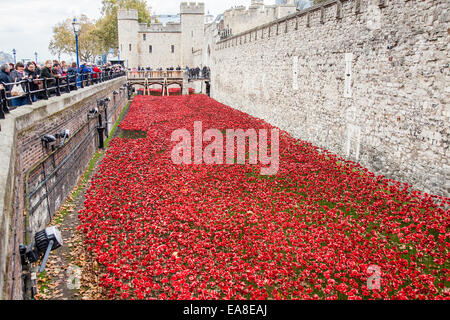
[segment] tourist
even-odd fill
[[[52,62],[51,60],[47,60],[44,65],[44,66],[41,70],[40,76],[41,78],[46,80],[47,87],[49,87],[55,82],[55,78],[52,72]]]
[[[87,63],[83,63],[81,66],[80,71],[81,74],[85,74],[93,72],[92,71],[92,70]]]
[[[6,84],[8,84],[12,82],[10,76],[10,65],[6,64],[3,64],[0,68],[0,83],[2,83],[6,89],[6,91],[10,91],[10,86]]]
[[[15,70],[10,71],[10,76],[11,82],[18,83],[19,83],[27,78],[25,74],[25,67],[23,63],[22,62],[18,62],[15,66]],[[22,95],[17,97],[11,100],[11,103],[12,107],[19,107],[25,105],[27,102],[27,98],[25,94]],[[26,82],[24,82],[19,85],[21,86],[24,93],[25,93],[27,89]]]
[[[55,63],[53,64],[52,73],[55,78],[59,78],[62,77],[62,72],[61,65],[59,63]]]
[[[100,75],[102,71],[101,70],[98,66],[94,64],[92,68],[94,82],[97,83],[99,78],[100,78]]]
[[[26,67],[25,70],[25,76],[29,79],[30,83],[30,91],[36,91],[40,89],[40,84],[42,89],[42,81],[39,81],[40,73],[36,70],[36,66],[33,62],[29,62]],[[32,93],[31,96],[33,102],[37,101],[37,93]]]
[[[33,60],[32,64],[33,63],[35,67],[35,71],[39,74],[40,74],[41,70],[40,66],[35,62]]]
[[[62,76],[66,76],[67,74],[68,66],[64,60],[63,62],[62,60],[61,65]]]
[[[77,65],[74,61],[71,66],[67,69],[67,75],[70,77],[72,77],[76,75],[77,73]]]
[[[75,84],[76,81],[77,83],[77,73],[78,75],[77,63],[73,62],[69,68],[67,70],[67,80],[71,83],[75,83],[69,87],[72,89],[76,89]]]
[[[87,63],[82,63],[80,70],[81,78],[83,82],[88,80],[88,78],[87,74],[92,73],[92,69],[89,67]]]

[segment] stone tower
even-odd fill
[[[119,44],[120,56],[125,62],[125,67],[133,67],[139,65],[138,40],[138,33],[139,29],[138,16],[138,11],[133,9],[128,10],[124,9],[120,9],[118,12],[118,38]]]
[[[182,48],[182,61],[181,63],[183,67],[188,66],[193,68],[194,60],[194,55],[198,50],[202,50],[204,41],[204,25],[205,3],[183,2],[180,4],[181,26]]]

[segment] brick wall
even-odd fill
[[[46,162],[57,166],[67,154],[71,152],[72,146],[76,146],[97,123],[97,119],[91,120],[88,125],[87,112],[97,105],[97,101],[108,96],[112,100],[109,104],[110,108],[117,104],[115,111],[110,113],[109,131],[127,102],[126,91],[120,90],[127,78],[123,77],[102,83],[44,101],[40,101],[30,106],[25,106],[15,110],[2,121],[2,131],[0,135],[0,141],[5,142],[0,150],[3,161],[11,163],[0,170],[0,176],[1,188],[6,188],[1,195],[0,247],[0,299],[22,299],[22,283],[20,277],[21,268],[18,247],[20,243],[26,243],[25,236],[24,213],[26,213],[25,202],[25,174],[52,151],[42,147],[41,137],[46,134],[54,135],[66,129],[70,130],[71,138],[57,153]],[[70,174],[64,176],[54,191],[50,193],[49,202],[45,200],[30,220],[31,227],[29,235],[33,238],[35,232],[47,224],[51,216],[65,200],[72,189],[97,148],[98,143],[97,138],[86,140],[87,144],[77,156],[76,161],[69,162],[65,165],[73,168]],[[53,171],[54,167],[46,166],[46,173]],[[37,175],[35,185],[42,180],[42,176]],[[114,91],[120,92],[118,96],[113,95]]]

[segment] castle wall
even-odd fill
[[[151,67],[155,69],[160,67],[164,68],[181,66],[181,56],[182,52],[181,43],[181,32],[153,32],[151,33],[139,33],[139,61],[138,66],[145,67]],[[143,40],[143,34],[146,34],[146,41]],[[174,45],[174,51],[172,54],[171,46]],[[152,46],[152,51],[150,54],[150,46]]]
[[[168,24],[155,23],[148,25],[138,23],[138,14],[136,10],[128,10],[122,9],[118,12],[119,46],[121,53],[121,58],[125,59],[125,64],[128,68],[149,67],[158,68],[193,66],[195,61],[201,63],[204,39],[205,17],[205,10],[204,3],[186,2],[180,3],[180,23],[166,23]],[[150,52],[150,46],[152,46],[152,52]],[[172,46],[174,46],[174,52],[172,52]]]
[[[136,10],[119,10],[118,15],[118,35],[120,54],[121,58],[125,60],[125,65],[131,68],[135,67],[139,64],[138,45],[138,32],[139,28],[138,19],[138,14]]]
[[[450,196],[449,110],[449,2],[445,0],[402,1],[398,0],[330,0],[322,7],[315,7],[293,16],[225,40],[216,45],[211,55],[212,97],[223,103],[265,120],[285,130],[297,138],[305,140],[363,165],[373,172],[412,184],[415,188],[436,194]]]
[[[278,6],[274,5],[265,6],[261,4],[254,5],[251,5],[247,10],[245,6],[241,6],[227,10],[224,14],[224,27],[231,29],[233,34],[235,35],[253,28],[270,22],[296,12],[296,9],[294,5],[282,5]]]
[[[187,66],[194,67],[194,52],[203,49],[204,37],[204,27],[205,29],[204,18],[205,10],[204,3],[181,3],[180,7],[182,39],[182,61],[181,63],[183,67]]]

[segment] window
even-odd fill
[[[173,54],[175,50],[175,46],[173,44],[171,47],[171,51]]]
[[[143,34],[143,41],[146,41],[146,34]]]
[[[129,51],[133,50],[132,49],[132,45],[130,43],[129,45]]]
[[[191,31],[191,34],[193,38],[194,36],[194,31]]]
[[[150,45],[149,48],[149,53],[152,53],[152,45]]]

